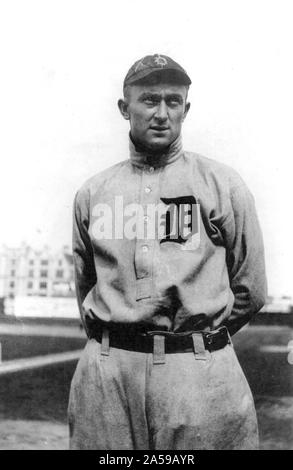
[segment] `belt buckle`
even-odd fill
[[[229,332],[229,331],[227,327],[223,325],[219,329],[219,333],[222,337],[223,336],[227,338],[227,344],[232,344],[231,338]]]
[[[229,334],[229,332],[226,326],[222,326],[216,330],[210,332],[204,333],[205,338],[207,345],[211,346],[213,343],[213,339],[216,339],[220,337],[222,338],[226,338],[227,339],[227,343],[225,344],[232,344],[231,338]]]
[[[208,346],[211,346],[213,342],[213,338],[214,334],[212,333],[206,332],[205,334],[204,332],[204,337],[206,342]]]

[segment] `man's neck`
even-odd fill
[[[139,143],[134,141],[131,135],[129,133],[129,141],[130,155],[131,161],[134,165],[138,167],[142,167],[148,165],[155,167],[161,167],[169,164],[173,162],[179,158],[182,154],[182,147],[181,134],[168,146],[161,149],[150,149],[143,145]]]
[[[132,137],[131,133],[129,133],[129,137],[135,148],[138,152],[145,154],[156,156],[163,154],[167,154],[169,150],[173,143],[173,142],[167,146],[163,147],[155,148],[149,147],[144,144],[143,143],[136,140]]]

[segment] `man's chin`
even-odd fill
[[[130,133],[130,137],[133,142],[137,148],[143,151],[149,151],[153,153],[157,153],[167,151],[170,145],[172,144],[173,140],[166,136],[153,136],[153,137],[149,139],[141,140],[133,138]]]
[[[171,143],[170,139],[159,138],[155,138],[145,143],[145,147],[152,151],[153,152],[159,152],[168,149],[172,142]]]

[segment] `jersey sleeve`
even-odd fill
[[[234,302],[233,309],[230,316],[224,323],[229,329],[230,334],[234,334],[243,326],[261,309],[265,302],[267,293],[267,287],[265,271],[264,248],[262,234],[256,211],[253,197],[246,185],[243,183],[231,190],[231,203],[232,210],[223,227],[224,236],[226,248],[226,257],[231,289],[234,295]]]
[[[87,331],[86,324],[83,311],[82,304],[87,294],[96,283],[97,280],[92,247],[88,232],[89,224],[89,200],[88,193],[84,191],[78,191],[75,197],[73,208],[73,224],[72,243],[75,278],[76,296],[82,321],[86,331]]]

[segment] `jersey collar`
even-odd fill
[[[165,166],[175,161],[180,158],[183,152],[181,135],[178,136],[176,140],[172,143],[164,153],[152,154],[145,149],[141,149],[135,145],[129,133],[129,141],[130,159],[132,164],[137,167],[142,168],[146,166],[159,167]]]

